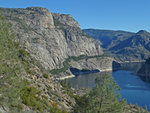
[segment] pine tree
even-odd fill
[[[121,99],[121,97],[119,91],[120,89],[116,82],[114,82],[112,77],[109,75],[100,75],[95,81],[96,85],[89,93],[81,97],[81,98],[77,100],[77,104],[74,111],[76,113],[122,113],[126,104],[126,101]]]

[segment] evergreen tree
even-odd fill
[[[89,93],[85,95],[78,99],[77,100],[77,105],[75,107],[74,112],[77,113],[122,113],[126,104],[126,101],[121,99],[119,91],[120,89],[116,82],[114,82],[112,77],[109,75],[99,75],[101,76],[97,77],[95,81],[96,85]]]

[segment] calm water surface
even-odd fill
[[[108,74],[112,74],[113,77],[121,88],[121,92],[122,98],[126,98],[126,99],[128,103],[137,104],[140,106],[144,107],[146,104],[148,108],[150,111],[150,83],[146,83],[143,81],[137,76],[132,74],[134,70],[133,71],[125,70],[119,70]],[[66,81],[71,82],[71,83],[73,87],[88,88],[94,87],[95,84],[94,83],[95,78],[101,74],[104,74],[102,73],[96,73],[92,74],[80,75],[74,78],[69,79]]]
[[[126,98],[128,103],[137,104],[140,106],[144,107],[146,104],[148,108],[150,111],[150,84],[143,81],[137,76],[130,74],[132,73],[131,71],[119,70],[120,71],[113,72],[113,76],[115,80],[116,80],[118,84],[121,88],[121,92],[122,98]]]

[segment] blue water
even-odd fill
[[[121,94],[122,98],[126,98],[127,102],[129,103],[136,104],[142,107],[146,107],[144,106],[146,105],[150,111],[150,83],[147,83],[141,80],[140,77],[137,76],[132,74],[134,72],[132,71],[123,70],[119,70],[112,73],[108,73],[111,74],[116,81],[120,87],[121,89]],[[71,83],[73,87],[88,88],[94,87],[95,85],[94,80],[95,82],[95,78],[101,74],[103,73],[93,73],[95,74],[90,74],[80,75],[74,78],[69,79],[66,81],[71,82]]]
[[[146,83],[143,81],[137,76],[130,74],[133,72],[131,71],[120,70],[118,71],[112,73],[114,74],[112,74],[114,78],[120,87],[121,89],[121,94],[122,98],[126,98],[126,99],[128,103],[137,104],[140,106],[145,107],[145,105],[147,106],[150,111],[150,83]]]

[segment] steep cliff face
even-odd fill
[[[150,81],[150,64],[144,64],[142,68],[138,71],[138,75],[146,79],[149,79]]]
[[[100,72],[107,71],[112,71],[112,63],[114,59],[109,57],[97,57],[99,58],[87,59],[81,60],[77,62],[73,61],[70,62],[71,66],[74,68],[80,69],[81,70],[85,69],[94,70],[99,70]]]
[[[150,58],[146,60],[145,64],[141,67],[137,73],[142,79],[146,81],[150,81]]]
[[[44,67],[49,70],[56,68],[64,67],[63,66],[63,64],[64,60],[70,56],[77,56],[84,55],[91,56],[100,55],[104,54],[100,46],[100,43],[91,38],[87,37],[81,30],[79,25],[70,15],[58,14],[54,14],[50,13],[50,11],[44,8],[34,7],[29,7],[31,8],[21,9],[12,9],[0,8],[0,9],[2,13],[6,18],[8,20],[13,24],[13,27],[17,35],[17,37],[27,45],[29,49],[32,54],[32,56],[39,60],[43,66]]]

